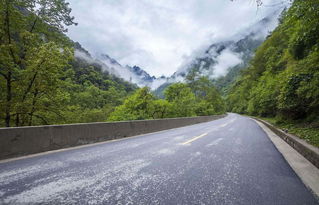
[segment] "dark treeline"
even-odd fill
[[[253,59],[248,68],[243,71],[238,79],[231,87],[226,99],[228,110],[233,112],[244,113],[266,117],[275,117],[280,120],[301,120],[309,122],[318,121],[319,107],[319,0],[295,0],[289,10],[284,12],[281,17],[279,26],[270,34],[266,40],[257,50]]]

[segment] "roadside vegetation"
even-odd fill
[[[157,98],[147,87],[139,89],[131,96],[126,99],[123,104],[115,108],[115,111],[110,116],[109,120],[113,121],[126,120],[158,119],[159,118],[186,117],[212,115],[225,113],[225,105],[224,101],[219,93],[212,84],[212,83],[207,77],[193,76],[188,79],[186,83],[173,83],[164,90],[164,99]]]
[[[282,121],[275,118],[260,118],[268,122],[283,130],[290,133],[303,139],[309,143],[317,147],[319,147],[319,132],[318,128],[319,126],[318,122],[310,123],[309,123],[302,121],[298,122],[294,121],[289,122],[287,121]]]
[[[276,124],[306,139],[314,145],[318,146],[319,128],[318,124],[319,120],[319,17],[319,0],[295,0],[290,9],[284,12],[281,17],[279,26],[270,34],[266,40],[257,50],[248,68],[242,71],[240,76],[237,80],[230,88],[226,98],[227,107],[228,111],[258,116],[266,117]]]

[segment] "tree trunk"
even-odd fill
[[[7,80],[6,85],[7,90],[6,95],[6,111],[5,109],[6,114],[5,119],[5,123],[6,127],[10,127],[11,113],[11,108],[12,90],[11,92],[12,87],[11,82],[12,84],[12,73],[9,67],[6,80]],[[6,9],[5,24],[6,32],[8,39],[8,41],[9,49],[13,59],[13,61],[15,61],[14,56],[12,50],[10,46],[11,42],[10,25],[10,21],[9,14],[10,16],[9,9],[9,1],[7,0],[6,3]]]
[[[15,122],[16,120],[15,124],[17,128],[20,124],[20,115],[18,112],[16,115],[16,119]]]
[[[32,108],[30,114],[29,122],[29,126],[33,125],[32,124],[33,119],[33,115],[35,111],[35,109],[36,99],[38,94],[38,90],[35,90],[32,103]]]
[[[12,75],[10,71],[8,72],[7,81],[7,91],[6,95],[7,93],[6,99],[7,103],[6,101],[6,112],[5,123],[6,127],[10,127],[11,113],[10,115],[11,109],[11,102],[12,96],[11,87],[12,89],[11,83],[11,79]]]

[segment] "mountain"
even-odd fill
[[[147,86],[154,90],[157,95],[161,96],[164,89],[173,82],[183,82],[188,74],[195,73],[200,76],[208,76],[222,92],[226,92],[226,88],[232,83],[242,69],[246,67],[254,55],[256,49],[266,38],[273,29],[277,26],[279,17],[284,7],[280,7],[271,14],[245,29],[230,37],[216,40],[209,45],[196,52],[196,55],[191,56],[183,64],[172,76],[166,77],[164,76],[157,78],[151,75],[141,68],[137,66],[122,65],[113,58],[106,54],[103,54],[94,59],[86,52],[79,49],[76,50],[76,56],[90,60],[101,65],[103,69],[118,77],[142,87]]]
[[[150,76],[146,71],[137,66],[133,66],[133,67],[127,65],[123,66],[114,59],[110,57],[110,56],[106,54],[102,54],[99,59],[102,63],[103,63],[109,68],[115,71],[115,75],[117,75],[127,81],[133,83],[137,84],[139,87],[150,86],[154,79],[156,78],[154,76]]]
[[[261,44],[264,40],[264,38],[255,38],[256,34],[257,33],[250,33],[250,34],[246,36],[238,41],[232,42],[229,46],[229,50],[235,54],[233,55],[239,56],[240,60],[240,62],[223,68],[224,73],[223,73],[212,78],[217,88],[224,93],[227,91],[227,87],[234,81],[239,74],[241,70],[247,67],[250,60],[253,58],[255,51]],[[268,23],[265,20],[264,23]],[[224,50],[226,49],[228,48],[224,48]]]
[[[227,38],[217,40],[205,48],[205,47],[195,55],[187,60],[178,70],[163,83],[157,85],[155,93],[159,96],[161,96],[161,92],[171,83],[180,81],[184,81],[186,76],[191,73],[195,73],[200,76],[208,76],[221,91],[225,92],[225,88],[232,83],[242,69],[246,67],[254,55],[255,51],[267,37],[272,30],[274,30],[278,23],[278,18],[284,9],[283,6],[254,24],[232,36]]]
[[[128,68],[130,72],[134,74],[136,77],[136,78],[140,79],[141,82],[139,83],[144,84],[142,83],[147,84],[151,83],[156,79],[155,76],[150,76],[146,71],[135,65],[136,66],[131,67],[127,65],[126,67]]]
[[[74,54],[75,59],[71,61],[70,64],[74,72],[74,81],[78,84],[85,84],[85,82],[89,82],[95,86],[102,90],[107,90],[111,85],[119,89],[119,90],[123,88],[127,93],[134,91],[137,87],[136,85],[127,81],[120,77],[117,71],[113,68],[108,66],[101,61],[93,58],[89,52],[81,46],[81,44],[77,42],[73,42],[73,46],[75,51]]]
[[[97,58],[93,58],[88,51],[83,48],[79,43],[75,43],[74,45],[75,49],[75,57],[86,61],[89,63],[99,65],[102,69],[103,70],[109,73],[130,83],[136,84],[140,87],[149,86],[150,88],[154,80],[156,80],[155,76],[151,76],[145,71],[141,68],[137,66],[133,66],[133,67],[127,65],[123,66],[113,58],[106,54],[102,54]]]

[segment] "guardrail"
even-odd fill
[[[59,125],[38,126],[9,128],[0,128],[0,159],[4,159],[14,157],[37,153],[69,147],[122,138],[159,131],[169,129],[215,120],[227,116],[225,115],[217,115],[213,116],[188,117],[184,118],[173,118],[153,120],[124,121],[120,122],[83,123],[79,124]]]

